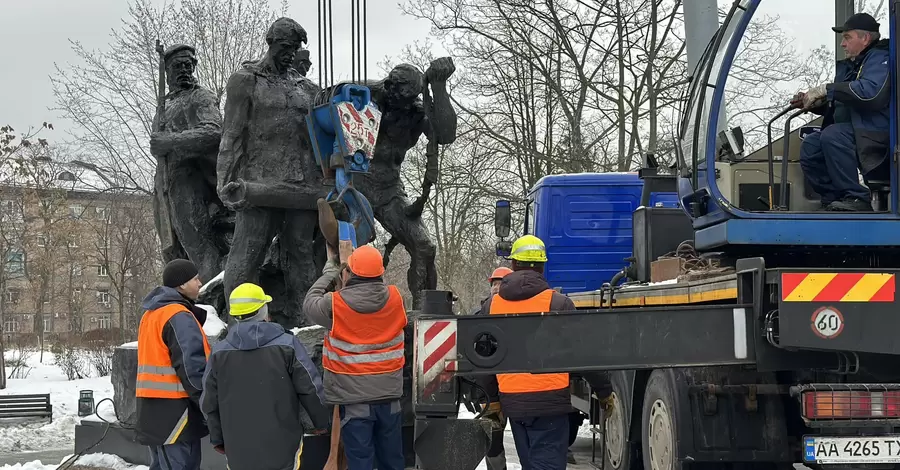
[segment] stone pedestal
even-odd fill
[[[111,374],[111,379],[114,393],[113,400],[120,423],[130,427],[136,423],[136,399],[135,394],[137,371],[137,348],[136,343],[130,343],[116,348],[113,355]]]

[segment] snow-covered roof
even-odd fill
[[[65,162],[53,160],[49,158],[37,158],[27,160],[10,158],[0,163],[0,186],[29,188],[36,189],[59,189],[68,191],[89,192],[100,192],[113,190],[117,186],[113,180],[110,173],[92,164],[75,160]]]

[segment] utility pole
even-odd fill
[[[686,45],[688,64],[688,73],[693,74],[698,63],[707,47],[719,28],[718,7],[716,0],[689,0],[683,2],[683,6],[686,38]],[[726,117],[723,98],[719,114],[718,127],[715,132],[726,128]],[[710,75],[709,79],[713,84],[718,77]],[[700,161],[704,160],[701,155]]]
[[[841,25],[851,16],[855,13],[855,0],[835,0],[835,26]],[[836,61],[844,59],[845,55],[841,46],[842,39],[841,35],[836,34],[835,45],[835,57]]]

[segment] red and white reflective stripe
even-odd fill
[[[428,395],[446,376],[445,372],[452,372],[456,370],[457,352],[457,326],[455,320],[419,320],[417,328],[417,382],[422,396]]]

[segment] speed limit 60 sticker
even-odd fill
[[[844,319],[842,314],[835,307],[821,307],[814,312],[811,317],[811,327],[814,333],[818,336],[825,339],[832,339],[840,335],[844,326]]]

